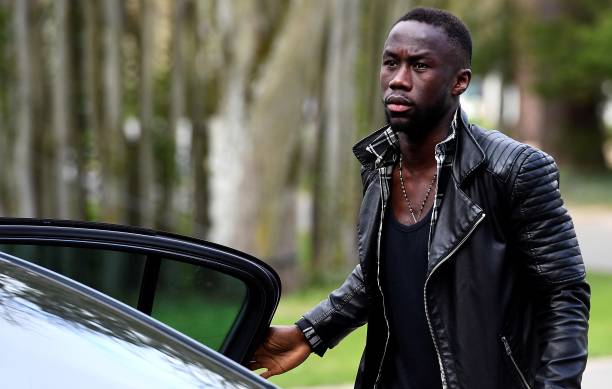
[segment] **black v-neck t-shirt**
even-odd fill
[[[424,300],[424,286],[427,267],[427,248],[431,215],[431,211],[414,225],[407,226],[397,221],[390,206],[383,227],[381,269],[381,285],[384,295],[384,303],[391,334],[385,358],[381,381],[383,388],[421,389],[442,388],[438,360],[431,336],[425,313]]]

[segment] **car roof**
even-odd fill
[[[87,388],[166,388],[171,387],[274,388],[271,384],[255,376],[243,367],[134,309],[79,283],[20,259],[0,253],[0,332],[3,346],[0,355],[0,381],[3,387]]]

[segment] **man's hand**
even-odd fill
[[[302,332],[296,325],[291,326],[271,326],[268,331],[267,337],[263,343],[255,352],[248,366],[251,370],[255,370],[264,368],[268,370],[260,374],[264,378],[268,378],[274,375],[280,374],[295,368],[307,358],[311,352],[311,348]]]

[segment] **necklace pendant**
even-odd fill
[[[417,219],[414,214],[414,213],[411,212],[411,215],[413,219],[415,224],[417,223]]]

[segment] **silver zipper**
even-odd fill
[[[505,336],[502,336],[501,339],[504,345],[506,353],[510,359],[516,371],[519,375],[522,382],[526,389],[531,389],[531,388],[515,360],[513,356],[512,351],[507,340]]]
[[[427,284],[433,273],[447,260],[456,252],[469,237],[486,216],[484,212],[480,217],[474,225],[468,232],[465,237],[461,240],[453,250],[440,261],[438,263],[432,270],[428,276],[425,281],[424,288],[424,300],[425,312],[427,321],[432,338],[435,350],[438,358],[442,384],[443,389],[445,389],[448,387],[442,363],[442,359],[439,350],[436,339],[431,322],[428,311],[427,296],[426,289],[427,291]]]
[[[387,328],[387,334],[385,344],[381,361],[379,365],[378,373],[374,384],[374,388],[376,388],[380,379],[385,358],[387,348],[390,337],[390,326],[387,318],[385,305],[384,300],[384,296],[381,285],[380,280],[380,251],[382,231],[383,222],[385,211],[385,200],[381,192],[381,216],[379,226],[377,248],[377,282],[380,293],[382,298],[383,314]],[[382,181],[383,179],[379,172],[379,181],[381,188],[382,193]]]

